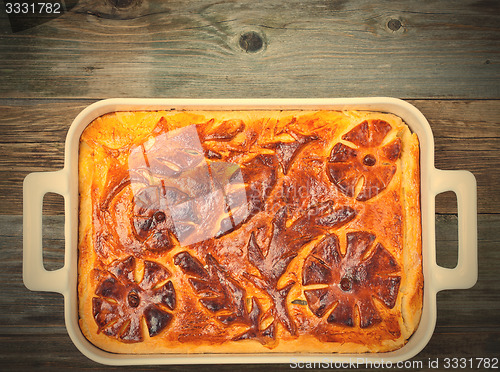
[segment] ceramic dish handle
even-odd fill
[[[42,230],[42,214],[43,198],[46,193],[51,192],[63,195],[68,194],[68,178],[63,169],[59,171],[31,173],[25,178],[23,186],[23,280],[26,287],[31,290],[36,291],[47,291],[63,293],[68,279],[66,267],[52,271],[45,270],[43,263]]]
[[[471,287],[476,283],[478,272],[477,249],[477,201],[476,180],[473,174],[467,171],[452,171],[436,170],[432,177],[432,184],[435,195],[447,191],[452,191],[456,194],[458,210],[458,259],[457,266],[452,269],[441,267],[436,263],[434,279],[437,291],[448,289],[466,289]]]

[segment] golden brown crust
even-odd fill
[[[419,154],[418,139],[398,117],[386,113],[349,111],[235,111],[165,112],[112,112],[94,120],[81,135],[79,166],[80,198],[79,262],[78,286],[80,325],[85,336],[98,347],[115,353],[190,353],[335,352],[342,353],[381,352],[399,349],[417,328],[421,313],[423,284],[421,250]]]

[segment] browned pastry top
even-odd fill
[[[99,348],[118,353],[253,352],[376,352],[401,348],[419,324],[422,302],[422,285],[418,141],[401,119],[393,115],[375,112],[335,111],[234,111],[166,112],[115,112],[95,119],[81,135],[79,166],[80,198],[79,275],[78,285],[80,324],[84,335]]]

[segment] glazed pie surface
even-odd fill
[[[204,353],[323,352],[346,353],[383,352],[401,348],[417,328],[421,315],[423,286],[421,244],[419,155],[418,138],[399,117],[386,113],[359,111],[141,111],[109,113],[94,120],[82,133],[79,152],[79,264],[78,285],[80,328],[87,339],[102,350],[118,353]]]

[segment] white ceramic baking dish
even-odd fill
[[[418,354],[427,344],[433,333],[437,317],[436,302],[436,292],[448,289],[465,289],[474,285],[477,279],[477,233],[476,180],[470,172],[437,170],[434,165],[434,141],[431,129],[425,117],[412,105],[404,101],[392,98],[350,98],[346,99],[172,99],[110,99],[97,102],[84,109],[75,119],[68,132],[65,147],[65,162],[62,171],[30,173],[24,181],[24,241],[23,276],[25,285],[31,290],[57,292],[64,295],[66,327],[71,338],[83,354],[97,362],[114,365],[145,364],[220,364],[276,363],[321,362],[341,363],[357,361],[372,362],[394,362],[406,360]],[[424,295],[422,318],[417,330],[404,347],[393,352],[356,355],[338,354],[201,354],[187,355],[183,354],[141,355],[113,354],[93,346],[81,333],[78,322],[77,271],[78,248],[78,151],[80,134],[93,119],[108,112],[136,110],[184,110],[302,109],[307,110],[323,109],[340,110],[372,110],[392,113],[402,118],[419,137],[421,156],[421,194]],[[48,191],[63,195],[65,202],[65,256],[64,267],[54,271],[44,270],[42,252],[42,209],[43,197]],[[440,267],[436,261],[435,230],[435,195],[446,191],[452,191],[456,194],[458,202],[458,265],[452,269]]]

